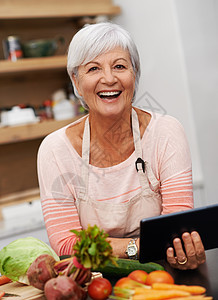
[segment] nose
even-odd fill
[[[102,73],[101,82],[105,84],[112,85],[116,82],[117,82],[117,79],[113,72],[114,71],[110,68],[105,68]]]

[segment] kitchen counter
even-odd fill
[[[0,221],[0,249],[8,244],[12,241],[18,238],[30,236],[36,237],[45,242],[48,243],[48,239],[41,210],[41,206],[39,200],[30,205],[28,204],[22,205],[18,207],[13,208],[8,208],[3,211],[4,221]],[[198,285],[204,286],[207,290],[207,296],[213,296],[213,300],[218,300],[218,249],[206,250],[206,255],[207,259],[205,264],[201,265],[197,270],[193,270],[183,271],[173,269],[164,261],[156,261],[164,266],[167,271],[171,273],[175,280],[175,283],[179,284]]]
[[[158,263],[160,263],[165,267],[166,271],[170,272],[175,280],[175,283],[181,284],[194,285],[200,285],[206,288],[208,297],[209,296],[213,296],[213,300],[218,300],[218,249],[212,249],[206,251],[206,263],[205,263],[198,267],[198,269],[194,270],[190,270],[184,271],[173,269],[165,262],[162,261]]]
[[[39,200],[30,203],[24,203],[19,205],[11,206],[6,207],[2,209],[3,218],[0,222],[0,250],[5,246],[16,239],[31,236],[38,238],[43,241],[49,244],[42,213],[41,209],[41,205]]]
[[[218,253],[218,249],[211,250],[206,251],[207,260],[205,264],[201,265],[198,269],[194,270],[182,271],[173,269],[164,261],[159,261],[159,263],[163,265],[167,271],[171,273],[175,280],[176,284],[200,285],[206,288],[208,296],[213,296],[213,300],[218,300],[218,259],[217,261]],[[16,283],[12,283],[0,286],[0,291],[3,290],[7,292],[12,293],[22,294],[22,297],[19,299],[33,299],[44,300],[45,298],[43,294],[39,289],[38,292],[35,288],[26,286]],[[7,299],[15,299],[15,297],[7,297]]]

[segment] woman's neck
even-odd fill
[[[132,137],[131,114],[132,107],[131,109],[127,108],[123,113],[119,115],[107,117],[100,115],[97,114],[93,112],[90,112],[89,116],[90,128],[90,132],[91,140],[98,140],[102,145],[107,146],[111,145],[112,146],[115,144],[120,144],[125,135],[125,138]]]
[[[89,117],[90,121],[90,134],[91,138],[90,143],[90,164],[100,167],[107,167],[119,164],[130,156],[134,150],[134,145],[132,133],[131,118],[131,109],[127,110],[121,115],[114,117],[107,118],[95,115],[91,112]]]

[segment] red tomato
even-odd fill
[[[157,271],[152,271],[152,272],[148,274],[145,284],[150,285],[152,285],[154,283],[163,283],[174,284],[174,280],[172,276],[166,271],[162,270],[155,270]]]
[[[148,273],[142,270],[135,270],[133,271],[127,276],[131,279],[143,284],[145,284],[147,276],[148,276]]]
[[[90,297],[94,300],[103,300],[108,298],[108,297],[112,292],[112,286],[110,282],[110,281],[105,278],[95,278],[88,287],[88,293]]]

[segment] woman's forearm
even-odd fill
[[[113,255],[118,257],[121,258],[128,258],[128,255],[126,253],[127,247],[129,243],[132,239],[133,238],[112,238],[110,237],[106,239],[110,242],[113,249]],[[136,241],[136,245],[138,249],[138,256],[139,254],[139,237]]]

